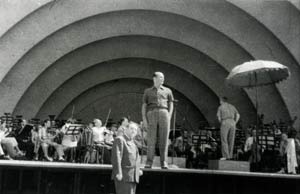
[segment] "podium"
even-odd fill
[[[239,171],[250,172],[250,163],[246,161],[242,161],[224,160],[209,160],[208,165],[208,169],[217,170],[235,171]]]

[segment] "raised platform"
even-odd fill
[[[300,175],[295,175],[245,172],[217,170],[202,170],[178,168],[163,170],[158,167],[151,169],[144,169],[144,174],[138,187],[137,194],[195,194],[200,192],[204,194],[213,193],[217,193],[221,194],[228,193],[242,193],[246,194],[255,193],[280,193],[279,191],[285,191],[281,193],[298,194],[300,193]],[[110,179],[111,165],[87,164],[62,163],[52,162],[18,161],[3,161],[0,161],[0,193],[3,194],[23,193],[21,194],[33,193],[50,194],[54,193],[71,194],[86,194],[103,193],[110,194],[114,193],[114,187],[113,183]]]
[[[208,168],[214,170],[218,170],[235,171],[239,171],[250,172],[250,163],[246,161],[241,161],[223,160],[209,160],[208,163]]]
[[[173,157],[168,157],[168,164],[172,164],[169,166],[176,166],[180,168],[185,168],[186,166],[186,158],[177,157],[171,158]],[[159,156],[155,156],[153,162],[153,167],[159,167],[161,166],[160,162],[160,158]],[[147,158],[146,154],[141,157],[141,161],[142,165],[145,165]]]
[[[55,171],[69,170],[74,171],[80,171],[78,172],[85,171],[111,171],[112,167],[111,165],[97,164],[84,164],[78,163],[56,162],[30,161],[11,160],[0,160],[0,170],[7,169],[17,169],[22,170],[31,169],[35,169],[39,170],[44,169]],[[223,170],[201,169],[174,168],[171,168],[167,170],[164,170],[159,167],[154,166],[152,169],[148,169],[142,168],[143,172],[159,172],[168,174],[169,173],[195,174],[221,175],[236,176],[259,177],[269,178],[292,179],[300,179],[300,175],[285,174],[273,173],[269,173],[247,172],[235,171]]]

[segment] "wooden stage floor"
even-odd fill
[[[151,169],[143,169],[144,173],[138,186],[137,194],[174,194],[215,193],[225,194],[226,193],[243,193],[247,194],[254,193],[277,193],[300,194],[300,175],[295,175],[268,173],[259,173],[231,171],[190,169],[176,168],[165,170],[155,167]],[[110,194],[114,193],[114,188],[113,183],[110,179],[111,165],[70,163],[56,162],[24,161],[16,161],[0,160],[0,194],[9,194],[20,193],[24,194],[31,193],[53,194],[51,193],[74,194],[105,193]]]

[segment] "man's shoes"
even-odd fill
[[[227,159],[223,157],[219,159],[219,160],[223,161]]]
[[[284,168],[281,169],[281,170],[276,173],[284,174],[285,172]]]
[[[168,164],[167,162],[163,161],[161,163],[161,169],[169,169]]]
[[[50,157],[46,157],[45,155],[44,159],[47,161],[52,162],[54,160]]]
[[[25,153],[21,151],[20,150],[17,154],[17,157],[24,157],[25,155]]]
[[[144,166],[144,168],[149,169],[153,168],[151,167],[153,166],[148,164]]]
[[[162,168],[160,169],[169,169],[169,167],[165,165],[160,167]]]
[[[1,159],[4,160],[14,160],[8,155],[1,155],[0,157],[0,161]]]
[[[15,160],[9,156],[10,155],[6,155],[3,157],[7,160]]]

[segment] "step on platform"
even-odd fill
[[[168,161],[169,167],[172,167],[174,165],[177,167],[181,168],[185,168],[186,166],[186,158],[176,157],[173,158],[173,162],[172,159],[172,157],[168,157]],[[151,166],[156,167],[161,167],[160,161],[160,157],[159,156],[155,156],[154,158],[153,165]],[[144,154],[142,157],[142,166],[144,166],[146,162],[147,158],[146,154],[145,156]]]
[[[208,168],[214,170],[239,171],[250,172],[250,163],[246,161],[242,161],[224,160],[209,160],[208,164]]]

